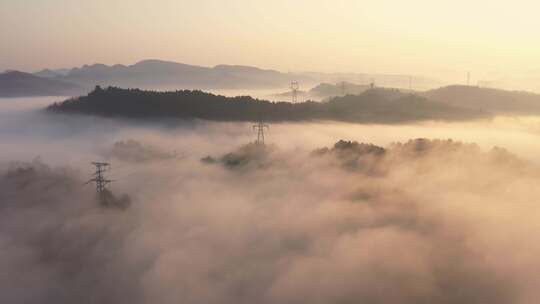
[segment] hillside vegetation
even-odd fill
[[[325,103],[309,101],[300,103],[276,102],[255,99],[249,96],[227,97],[198,91],[186,90],[166,92],[145,91],[137,89],[124,89],[112,87],[104,89],[97,87],[90,94],[51,105],[48,110],[53,112],[90,114],[104,116],[112,116],[138,118],[156,118],[163,117],[228,121],[255,121],[261,119],[269,121],[287,121],[328,120],[370,123],[391,123],[426,120],[460,120],[478,118],[486,115],[479,111],[461,109],[456,107],[433,102],[421,96],[400,93],[399,91],[379,89],[369,90],[359,95],[350,95],[335,98]]]

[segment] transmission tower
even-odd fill
[[[345,96],[346,94],[346,85],[345,81],[342,81],[341,86],[342,91],[342,95]]]
[[[88,183],[95,182],[96,186],[96,192],[99,198],[103,200],[106,189],[106,185],[114,181],[112,180],[106,179],[104,175],[105,172],[109,170],[110,164],[108,163],[94,162],[92,163],[96,168],[96,172],[92,175],[95,177],[86,182]]]
[[[292,81],[290,85],[291,92],[292,98],[292,102],[295,103],[297,102],[298,93],[299,89],[299,83],[296,81]]]
[[[270,129],[268,128],[270,127],[266,124],[264,124],[262,120],[258,120],[260,121],[255,125],[253,125],[253,129],[257,129],[258,132],[256,144],[260,144],[264,145],[265,138],[264,137],[264,128]]]
[[[374,89],[375,87],[375,81],[372,77],[370,85],[370,89]]]

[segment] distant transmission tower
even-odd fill
[[[371,79],[370,88],[373,89],[375,88],[375,81],[373,78]]]
[[[94,162],[92,163],[96,168],[96,172],[93,174],[94,178],[90,179],[87,183],[95,182],[96,186],[96,192],[99,198],[102,200],[104,199],[106,191],[106,185],[114,181],[105,178],[104,174],[108,169],[110,165],[109,163]]]
[[[264,132],[264,128],[268,128],[267,129],[270,127],[266,124],[264,124],[262,120],[258,120],[260,121],[255,125],[252,126],[254,127],[252,128],[257,129],[258,132],[256,144],[263,144],[264,146],[265,141]]]
[[[295,103],[297,102],[298,93],[299,89],[299,83],[296,81],[292,81],[290,85],[291,92],[292,96],[292,102]]]
[[[346,86],[345,81],[342,81],[341,86],[342,91],[342,95],[345,96],[346,94]]]

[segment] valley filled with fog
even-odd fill
[[[64,163],[69,160],[84,162],[118,140],[135,139],[155,145],[162,149],[186,153],[195,158],[214,153],[224,153],[256,139],[257,132],[252,128],[253,123],[213,122],[198,120],[175,120],[171,119],[148,121],[109,118],[81,115],[57,115],[44,112],[45,107],[55,102],[65,100],[67,97],[37,97],[33,98],[0,98],[0,137],[4,160],[30,160],[39,156],[48,161]],[[356,124],[327,121],[296,123],[276,123],[271,125],[267,135],[268,141],[284,149],[309,151],[316,148],[330,145],[341,139],[375,144],[383,146],[416,138],[441,139],[451,139],[468,143],[475,143],[484,149],[499,147],[507,149],[518,156],[533,162],[540,162],[540,140],[540,116],[513,116],[508,115],[463,122],[441,122],[433,121],[404,124]],[[239,93],[250,94],[261,97],[270,94],[270,91],[237,90],[233,91],[212,91],[227,96]]]
[[[332,122],[272,123],[266,133],[266,146],[246,145],[257,138],[251,123],[167,119],[145,121],[46,112],[42,109],[63,97],[0,99],[0,285],[6,287],[0,295],[1,303],[179,303],[248,303],[534,303],[540,295],[537,288],[540,247],[536,234],[540,221],[540,206],[536,201],[540,179],[540,116],[505,116],[462,122],[423,122],[407,124],[356,124]],[[126,209],[103,208],[97,201],[93,184],[84,185],[94,172],[93,161],[111,162],[109,190],[118,195],[128,194],[132,204]]]
[[[69,0],[30,1],[0,0],[0,304],[538,304],[540,297],[540,66],[539,62],[540,1],[425,1],[369,1],[137,0]]]

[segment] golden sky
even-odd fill
[[[444,1],[440,0],[382,0],[370,1],[336,0],[332,1],[314,0],[69,0],[0,0],[0,69],[18,69],[32,71],[47,67],[57,68],[79,66],[86,63],[131,64],[143,59],[154,58],[210,66],[222,63],[250,65],[287,71],[304,71],[394,73],[422,75],[449,80],[462,80],[468,70],[478,79],[539,76],[540,72],[540,1],[520,0],[509,1],[465,0]]]

